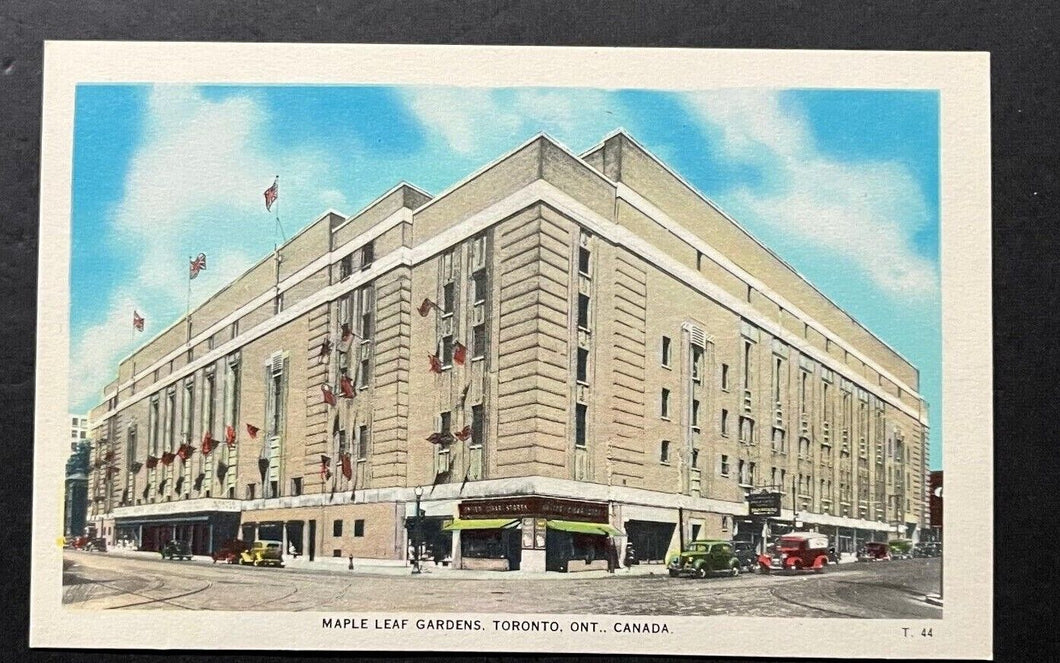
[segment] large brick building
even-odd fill
[[[797,525],[827,533],[843,551],[865,540],[917,536],[926,519],[927,415],[916,368],[837,306],[626,134],[618,131],[580,157],[540,135],[436,197],[402,183],[350,218],[329,212],[125,360],[92,417],[91,517],[106,537],[131,536],[149,549],[176,535],[204,553],[227,537],[273,538],[307,556],[405,559],[410,536],[464,567],[539,569],[594,566],[611,543],[632,542],[642,558],[659,560],[682,541],[698,537],[754,539]],[[783,513],[774,520],[749,519],[745,495],[765,489],[781,493]],[[182,443],[195,447],[185,462],[179,455]],[[205,434],[218,442],[204,455]]]

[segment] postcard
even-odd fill
[[[198,649],[476,651],[952,658],[990,658],[992,587],[989,61],[986,54],[278,44],[51,42],[45,48],[31,645],[42,647]]]

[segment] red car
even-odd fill
[[[249,550],[249,545],[244,541],[236,539],[232,539],[223,543],[220,548],[211,553],[212,558],[214,563],[220,562],[232,564],[239,563],[242,553]]]
[[[891,559],[890,548],[888,543],[884,542],[866,542],[857,557],[858,561],[885,561]]]
[[[811,570],[820,573],[829,562],[829,546],[827,536],[812,532],[794,532],[781,536],[766,554],[760,555],[758,559],[761,572],[765,573],[782,570],[789,573],[801,570]]]

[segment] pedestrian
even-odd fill
[[[608,573],[614,574],[618,564],[617,551],[614,541],[609,539],[607,546],[607,553]]]

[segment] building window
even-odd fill
[[[703,349],[697,346],[692,346],[691,365],[692,381],[700,382],[702,373],[702,367]]]
[[[348,254],[340,260],[339,275],[340,280],[344,280],[350,276],[352,272],[352,254]]]
[[[374,242],[370,241],[363,246],[361,250],[361,270],[363,271],[369,269],[374,261]]]
[[[450,282],[443,285],[443,295],[442,300],[443,304],[442,309],[443,314],[453,314],[455,307],[455,282]]]
[[[79,418],[75,417],[73,419],[72,417],[72,421],[71,425],[74,427],[77,427],[78,425],[78,419]]]
[[[722,454],[720,458],[720,475],[723,476],[728,477],[730,472],[729,458],[728,455]]]
[[[729,437],[729,411],[724,409],[721,412],[721,434],[726,437]]]
[[[740,443],[749,445],[754,443],[754,420],[748,417],[741,416],[739,420],[739,439]]]
[[[443,368],[448,368],[452,366],[453,346],[453,337],[450,335],[446,335],[441,338],[441,363]]]
[[[737,465],[737,479],[739,484],[744,485],[748,485],[746,470],[746,464],[744,460],[740,459]]]
[[[366,286],[360,290],[359,296],[360,308],[359,315],[360,331],[360,339],[363,341],[369,340],[372,336],[373,330],[373,298],[374,292],[372,286]]]
[[[744,340],[743,365],[743,389],[751,389],[751,361],[753,345],[751,341]]]
[[[353,536],[358,538],[364,536],[364,527],[365,523],[364,519],[354,519],[354,529]]]
[[[661,392],[660,415],[664,419],[669,419],[669,411],[670,389],[662,388]]]
[[[668,368],[671,364],[671,340],[668,336],[663,336],[661,346],[661,365]]]
[[[579,273],[586,276],[590,276],[590,251],[585,247],[579,247]]]
[[[486,301],[488,294],[489,287],[486,270],[482,269],[477,271],[473,274],[474,296],[474,303],[479,304]]]
[[[696,255],[696,267],[697,271],[702,270],[702,262],[703,256],[702,252],[697,250]]]
[[[172,389],[167,393],[166,406],[167,410],[166,414],[165,431],[165,438],[166,451],[172,452],[175,451],[174,441],[175,419],[175,412],[176,408],[175,397],[175,393]]]
[[[274,314],[278,314],[283,311],[284,301],[284,292],[280,292],[275,295],[274,300]]]
[[[342,536],[343,522],[340,518],[333,521],[333,536],[338,537]]]
[[[721,364],[721,389],[726,392],[729,391],[729,368],[728,364]]]
[[[476,405],[472,407],[472,436],[469,442],[470,445],[483,445],[485,438],[485,427],[484,407],[481,405]]]
[[[247,483],[246,486],[246,492],[245,490],[246,499],[251,500],[255,499],[256,487],[256,483]]]
[[[440,414],[440,433],[444,436],[450,433],[451,429],[451,412],[447,411]]]
[[[786,452],[785,434],[784,430],[780,428],[774,427],[772,435],[772,447],[774,451]]]
[[[699,460],[699,450],[693,447],[691,455],[691,467],[698,468]]]
[[[159,401],[157,395],[151,398],[148,420],[148,440],[149,454],[157,457],[159,454],[159,443],[160,439],[159,434]]]
[[[181,429],[182,443],[189,443],[193,436],[192,425],[193,420],[194,400],[194,381],[190,379],[185,381],[182,396],[181,408],[182,414],[182,422]]]
[[[476,325],[472,328],[472,359],[483,358],[486,352],[486,327],[484,323]]]
[[[267,380],[266,384],[267,396],[267,434],[271,437],[282,436],[285,410],[285,373],[286,359],[278,354],[272,357],[267,368]]]
[[[589,353],[588,349],[584,348],[578,348],[577,353],[577,381],[584,384],[588,383],[587,369]]]
[[[301,495],[302,491],[302,477],[296,477],[291,479],[291,496],[297,496]]]
[[[578,403],[576,406],[575,437],[575,446],[581,448],[585,448],[587,444],[587,432],[586,428],[587,424],[587,405]]]
[[[358,432],[357,449],[357,460],[364,460],[367,458],[369,442],[369,427],[366,425],[361,425]]]
[[[670,442],[667,440],[662,440],[660,446],[660,463],[665,464],[669,464],[670,460]]]
[[[589,306],[590,300],[588,296],[584,294],[579,294],[578,297],[577,322],[577,326],[582,329],[589,329]]]
[[[750,485],[755,485],[756,477],[756,462],[748,462],[748,477]]]
[[[699,420],[700,402],[697,398],[692,401],[692,406],[691,425],[694,430],[699,430]]]

